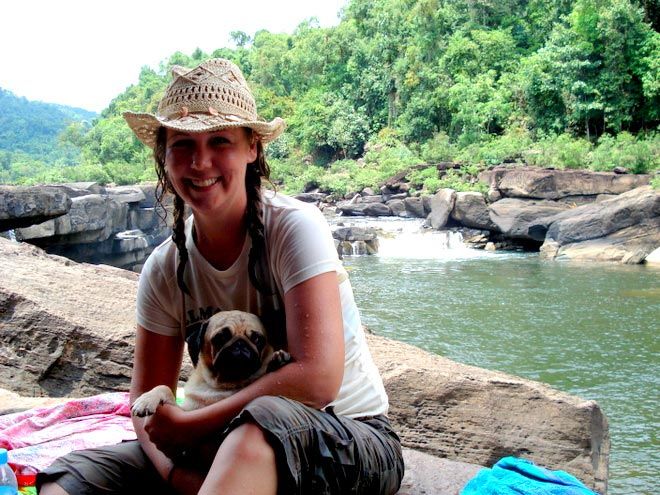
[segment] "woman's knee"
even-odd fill
[[[39,491],[39,495],[70,495],[65,490],[55,483],[48,483],[43,485]]]
[[[237,427],[229,433],[220,446],[213,463],[199,492],[200,495],[223,493],[253,493],[275,495],[277,488],[277,473],[275,455],[273,450],[260,428],[255,423],[244,423]]]
[[[275,454],[263,431],[257,424],[248,422],[239,426],[230,433],[222,443],[218,452],[218,456],[223,457],[227,460],[231,459],[235,462],[240,463],[252,464],[275,463]]]

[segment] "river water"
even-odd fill
[[[463,363],[505,372],[546,383],[558,389],[599,403],[609,420],[611,441],[609,493],[613,495],[657,493],[660,458],[658,444],[660,392],[660,342],[658,335],[660,316],[660,269],[639,265],[634,266],[543,261],[536,254],[493,253],[465,248],[457,234],[420,233],[420,222],[388,221],[379,225],[394,234],[382,237],[379,256],[345,257],[364,323],[377,334],[403,341]]]

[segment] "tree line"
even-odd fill
[[[242,32],[232,32],[230,44],[211,53],[174,54],[156,68],[142,67],[138,82],[116,97],[89,129],[78,122],[67,127],[60,140],[80,149],[80,162],[75,166],[61,166],[40,179],[69,179],[124,183],[153,179],[149,153],[132,135],[120,115],[125,110],[154,112],[169,78],[169,68],[175,64],[191,67],[209,57],[227,57],[241,66],[255,94],[262,118],[284,117],[288,124],[286,135],[268,147],[275,178],[291,191],[313,186],[342,194],[377,182],[410,166],[412,178],[431,192],[449,181],[465,183],[479,168],[506,161],[557,167],[583,167],[606,171],[620,165],[633,172],[654,172],[660,165],[660,138],[656,133],[660,118],[660,42],[657,0],[350,0],[341,14],[340,24],[322,29],[314,18],[304,22],[290,35],[261,30],[252,35]],[[454,175],[440,177],[434,165],[445,160],[464,164]]]

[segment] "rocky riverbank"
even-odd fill
[[[479,180],[489,188],[486,194],[442,189],[432,196],[418,197],[403,177],[383,185],[379,194],[367,189],[349,200],[342,200],[332,204],[324,204],[317,194],[312,196],[322,208],[333,207],[343,215],[394,216],[425,218],[427,227],[438,230],[457,228],[462,229],[466,241],[473,247],[492,250],[517,248],[539,250],[546,259],[614,262],[635,264],[656,259],[650,254],[660,246],[660,192],[649,187],[650,176],[567,170],[553,170],[524,167],[497,167],[480,174]]]
[[[610,444],[607,419],[596,402],[569,395],[539,383],[505,374],[464,365],[376,335],[368,335],[368,342],[384,380],[390,399],[390,414],[407,450],[408,469],[420,478],[402,493],[456,493],[458,485],[436,490],[439,484],[429,485],[428,467],[442,469],[450,478],[455,467],[463,477],[457,483],[465,481],[475,470],[474,465],[487,466],[506,455],[522,456],[549,468],[567,470],[601,493],[606,493]],[[62,257],[52,256],[33,246],[0,239],[0,359],[0,387],[29,396],[83,396],[102,392],[128,389],[131,371],[137,274],[102,265],[78,264]],[[434,455],[431,460],[414,452]],[[444,464],[438,457],[448,459]],[[473,465],[453,464],[449,461]]]
[[[125,187],[102,187],[93,182],[62,185],[25,187],[0,186],[0,231],[4,231],[4,236],[39,246],[52,254],[60,255],[76,261],[108,265],[138,271],[152,250],[171,234],[171,201],[165,201],[165,208],[156,208],[155,189],[154,184]]]
[[[318,190],[299,194],[298,199],[315,204],[334,219],[333,235],[340,255],[371,254],[378,251],[377,233],[373,229],[351,227],[350,218],[357,216],[377,217],[392,216],[425,219],[426,227],[437,230],[460,229],[467,244],[476,248],[538,250],[547,259],[639,263],[656,261],[660,255],[660,193],[649,186],[650,176],[568,170],[555,170],[521,167],[496,167],[481,174],[478,179],[489,188],[486,194],[442,189],[433,195],[423,196],[408,183],[403,173],[383,184],[378,193],[369,188],[341,200]],[[171,223],[170,202],[166,201],[164,210],[155,206],[155,185],[102,187],[92,183],[55,186],[20,187],[0,186],[0,235],[36,245],[53,254],[58,254],[79,262],[100,263],[137,271],[153,248],[169,236]]]

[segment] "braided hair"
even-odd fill
[[[252,244],[248,260],[248,272],[250,280],[254,287],[261,292],[266,293],[268,285],[265,283],[266,269],[261,262],[266,249],[265,232],[262,212],[262,177],[273,187],[270,177],[270,170],[261,141],[257,139],[257,158],[247,165],[245,181],[247,200],[246,217],[248,232],[251,238]],[[154,149],[154,157],[157,176],[156,200],[167,216],[167,211],[164,204],[166,194],[170,193],[174,196],[173,205],[173,227],[172,240],[177,248],[178,255],[177,278],[177,285],[184,294],[191,295],[185,280],[185,269],[189,256],[186,246],[185,223],[186,213],[186,206],[183,200],[175,191],[168,179],[165,167],[166,145],[166,129],[162,126],[158,132],[157,140]],[[251,141],[257,137],[252,129],[246,128],[247,138]]]
[[[262,177],[274,187],[270,179],[270,168],[267,162],[261,141],[257,139],[257,157],[255,161],[249,164],[247,168],[245,182],[248,202],[246,211],[247,227],[252,243],[248,260],[248,272],[251,282],[256,289],[263,293],[268,293],[265,280],[267,268],[261,264],[266,250],[265,228],[263,221],[262,194]]]

